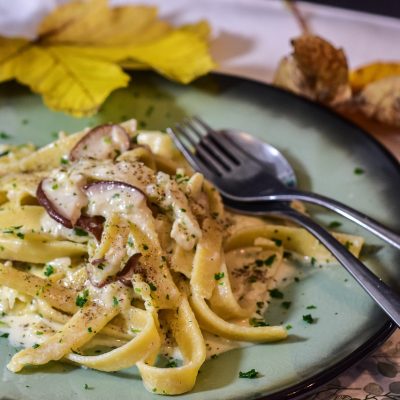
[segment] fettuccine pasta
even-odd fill
[[[191,170],[166,135],[159,132],[137,132],[135,119],[118,125],[105,125],[61,138],[38,151],[31,146],[11,147],[0,160],[0,331],[10,338],[12,345],[24,347],[9,360],[8,369],[16,373],[30,365],[42,365],[54,360],[61,360],[101,371],[115,371],[136,365],[148,390],[155,393],[173,395],[184,393],[193,389],[200,367],[213,352],[210,343],[222,339],[235,346],[242,342],[272,342],[286,339],[288,331],[282,326],[270,326],[261,317],[260,304],[267,305],[268,291],[276,285],[274,278],[282,265],[285,250],[325,262],[331,260],[330,254],[311,236],[302,229],[292,226],[282,226],[258,218],[240,217],[225,211],[218,192],[202,175]],[[355,255],[359,253],[363,240],[358,237],[336,234],[337,238],[347,245]]]

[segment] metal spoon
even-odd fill
[[[302,226],[318,239],[351,274],[356,280],[386,313],[400,326],[400,297],[395,290],[388,286],[353,255],[325,229],[310,218],[291,208],[289,201],[247,201],[248,196],[254,196],[270,194],[269,180],[277,181],[278,189],[285,186],[275,177],[267,172],[268,164],[264,164],[264,158],[258,161],[255,154],[259,155],[263,146],[259,141],[254,142],[250,136],[237,135],[232,131],[216,132],[197,117],[196,119],[206,130],[206,134],[201,134],[191,121],[187,120],[177,126],[176,131],[170,127],[167,131],[193,168],[201,172],[217,187],[223,198],[224,204],[233,210],[242,213],[273,216],[291,220]],[[289,179],[293,182],[294,174],[290,167],[289,174],[284,174],[282,179]],[[280,155],[276,148],[271,152],[267,146],[268,155],[272,153],[272,158]],[[196,135],[199,141],[195,142],[191,134]],[[189,148],[185,140],[190,143],[195,152]],[[249,143],[257,143],[253,148],[249,148]],[[277,157],[282,162],[285,158]]]
[[[240,198],[230,194],[226,196],[235,201],[255,202],[262,201],[284,201],[299,200],[308,203],[316,204],[336,212],[363,227],[373,233],[393,246],[400,249],[400,235],[364,214],[336,200],[315,193],[303,191],[295,188],[297,181],[296,176],[293,169],[281,152],[271,145],[264,142],[247,133],[235,130],[223,130],[221,132],[230,137],[231,141],[236,144],[239,148],[265,167],[262,184],[265,188],[261,195],[253,196],[249,190],[246,196]]]

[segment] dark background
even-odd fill
[[[308,2],[350,9],[367,12],[375,14],[379,14],[393,17],[400,18],[400,0],[305,0]]]

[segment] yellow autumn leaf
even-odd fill
[[[371,83],[387,77],[394,76],[400,76],[400,63],[392,62],[373,62],[375,63],[368,64],[354,70],[350,73],[350,83],[354,91],[358,91],[362,89],[366,86]]]
[[[14,78],[13,61],[21,52],[23,52],[24,48],[29,45],[28,41],[24,39],[16,39],[4,38],[0,37],[0,82],[6,81],[10,79]]]
[[[196,24],[183,26],[167,34],[162,38],[156,41],[140,45],[118,45],[110,47],[102,46],[57,46],[61,52],[65,50],[73,54],[77,57],[89,57],[111,62],[119,63],[123,68],[132,69],[147,69],[152,68],[168,78],[184,83],[188,83],[197,77],[209,71],[216,66],[208,54],[207,45],[201,38],[208,36],[209,32],[209,26],[207,22],[202,21]]]
[[[156,8],[147,6],[129,6],[109,8],[107,0],[75,1],[61,6],[43,20],[40,26],[38,39],[31,42],[21,39],[0,38],[0,82],[14,78],[42,95],[46,104],[52,109],[67,112],[75,116],[93,114],[115,88],[126,87],[131,77],[123,72],[122,67],[150,68],[169,78],[183,83],[187,83],[199,76],[208,72],[214,67],[206,40],[209,34],[209,26],[204,20],[196,24],[183,26],[177,29],[158,19]]]
[[[150,6],[123,6],[110,8],[106,0],[90,0],[88,1],[76,1],[62,5],[44,19],[39,28],[39,36],[43,38],[43,42],[48,44],[98,45],[103,46],[128,44],[133,45],[140,44],[156,40],[173,29],[167,22],[157,19],[157,8]]]
[[[206,43],[198,38],[195,34],[178,30],[171,33],[154,43],[144,44],[133,48],[129,53],[129,57],[146,65],[154,69],[161,74],[171,79],[179,81],[183,83],[189,83],[197,76],[203,75],[212,69],[215,65],[207,54],[207,47]],[[196,59],[192,60],[193,56]]]

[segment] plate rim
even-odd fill
[[[339,375],[362,360],[379,347],[390,337],[397,328],[395,323],[391,320],[387,318],[371,337],[349,354],[329,367],[285,388],[274,391],[268,394],[260,393],[248,394],[244,396],[235,397],[235,399],[272,400],[299,400],[311,395],[317,390],[331,381]],[[263,87],[268,90],[280,93],[285,96],[307,104],[323,113],[341,121],[345,127],[346,126],[358,132],[363,139],[380,151],[382,155],[393,168],[400,175],[400,163],[392,153],[381,143],[365,130],[352,121],[339,114],[330,108],[322,104],[262,81],[234,74],[218,71],[214,71],[194,81],[194,84],[204,78],[215,77],[218,79],[227,79]],[[163,78],[153,72],[146,71],[145,73]]]
[[[389,317],[384,324],[366,341],[351,353],[333,365],[314,375],[286,388],[271,393],[266,395],[262,393],[261,397],[251,397],[255,400],[280,400],[284,399],[299,400],[312,393],[331,381],[339,375],[365,358],[384,343],[394,332],[398,327]],[[316,108],[321,112],[329,115],[334,118],[341,120],[343,124],[348,126],[357,131],[368,141],[374,146],[379,149],[400,175],[400,163],[392,153],[379,141],[359,125],[343,116],[327,106],[279,87],[273,85],[269,83],[250,78],[218,71],[214,71],[208,75],[232,79],[239,81],[265,87],[269,90],[279,92],[285,96],[295,98],[299,101],[306,103]]]

